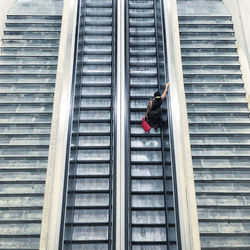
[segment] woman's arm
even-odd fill
[[[150,100],[149,102],[145,116],[147,117],[149,113],[152,108],[152,101]]]
[[[165,88],[164,92],[161,97],[163,101],[165,99],[168,89],[170,85],[169,81],[168,84],[167,82]]]

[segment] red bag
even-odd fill
[[[141,125],[145,132],[149,132],[151,128],[147,121],[146,122],[147,118],[146,120],[143,118],[142,119],[142,124]]]

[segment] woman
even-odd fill
[[[150,99],[145,116],[148,121],[149,125],[155,129],[156,131],[158,128],[159,127],[163,127],[163,122],[161,116],[161,111],[160,107],[164,100],[166,96],[170,84],[169,81],[166,85],[164,92],[161,96],[161,94],[160,92],[156,92],[154,93],[154,97],[151,101]]]

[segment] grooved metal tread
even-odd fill
[[[193,160],[196,194],[201,242],[202,249],[250,249],[250,225],[249,221],[250,189],[250,132],[249,128],[250,118],[244,91],[241,72],[239,71],[238,56],[236,48],[233,27],[230,16],[180,16],[179,20],[182,51],[184,78],[189,122],[191,147]],[[234,60],[232,65],[228,60]],[[200,63],[193,64],[195,60]]]
[[[3,43],[1,44],[0,61],[1,66],[0,75],[1,110],[0,115],[0,169],[1,173],[0,184],[0,213],[1,217],[0,228],[0,249],[38,249],[40,240],[42,213],[49,145],[54,87],[60,34],[61,16],[8,15],[8,19],[4,31]],[[34,44],[30,39],[35,33],[39,43]],[[54,38],[50,40],[50,35],[55,31]]]

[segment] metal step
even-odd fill
[[[87,16],[85,20],[86,25],[94,25],[105,26],[112,25],[112,17],[99,17]],[[83,19],[82,22],[84,22]]]

